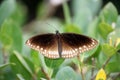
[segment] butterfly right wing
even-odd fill
[[[62,57],[65,58],[69,58],[77,56],[79,53],[82,53],[89,50],[93,49],[98,43],[96,40],[83,35],[72,33],[62,33],[61,35],[62,49],[63,53],[62,51]]]
[[[42,34],[44,35],[40,35],[33,37],[26,41],[26,44],[31,47],[31,48],[40,52],[45,56],[49,58],[59,58],[58,48],[58,44],[56,39],[55,34]]]

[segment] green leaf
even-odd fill
[[[8,64],[8,65],[6,64],[4,65],[4,67],[0,69],[0,80],[15,80],[16,77],[15,76],[11,69],[9,65],[12,65],[12,64]],[[13,65],[14,65],[14,64]]]
[[[3,46],[4,49],[10,49],[12,45],[12,41],[11,37],[6,34],[0,34],[0,41]]]
[[[102,39],[107,39],[108,34],[113,31],[113,29],[109,24],[105,23],[100,23],[99,26],[99,31],[100,35],[104,38]]]
[[[31,50],[31,57],[33,64],[34,62],[35,68],[40,68],[41,64],[41,62],[39,56],[40,53],[37,53],[39,52],[32,49]]]
[[[63,62],[65,60],[62,58],[57,59],[53,59],[47,58],[45,56],[44,60],[45,58],[45,62],[48,67],[53,68],[59,67]]]
[[[72,7],[73,12],[75,15],[76,17],[76,14],[84,12],[83,13],[87,12],[86,11],[85,8],[88,8],[91,12],[92,14],[90,15],[92,15],[96,14],[101,6],[101,2],[103,1],[99,0],[96,1],[92,0],[88,0],[90,1],[84,0],[73,0],[72,3],[71,2],[73,9]],[[87,17],[89,16],[88,14]],[[80,16],[81,16],[81,15],[80,14]]]
[[[52,75],[52,78],[56,76],[56,75],[59,70],[59,68],[54,68]]]
[[[100,18],[102,22],[106,22],[111,25],[113,22],[116,22],[118,15],[118,13],[116,8],[110,1],[103,9],[100,13]]]
[[[64,11],[65,20],[67,24],[71,23],[70,12],[67,2],[64,2],[63,5],[63,11],[64,9],[63,13]]]
[[[87,29],[87,34],[92,37],[98,37],[97,33],[99,31],[97,29],[99,28],[97,28],[99,20],[98,18],[95,18],[89,25]]]
[[[14,51],[12,55],[10,57],[10,61],[11,63],[15,63],[14,67],[12,64],[11,67],[14,73],[19,74],[20,74],[27,80],[31,80],[32,76],[33,76],[31,68],[30,68],[24,58],[18,53]]]
[[[27,57],[23,57],[25,61],[33,73],[35,68],[33,62],[28,59]]]
[[[0,6],[0,27],[6,18],[7,18],[11,15],[14,10],[16,5],[15,4],[15,0],[3,0],[2,4]]]
[[[68,67],[64,67],[59,70],[56,75],[55,79],[58,80],[76,80],[76,76],[77,78],[76,74],[77,75],[74,70],[70,67],[66,66]]]
[[[98,57],[100,52],[101,52],[101,44],[99,44],[95,53],[93,56],[94,57]]]
[[[25,80],[21,74],[17,74],[17,76],[18,80]]]
[[[23,25],[26,20],[26,11],[22,9],[24,9],[23,5],[22,7],[21,4],[17,2],[16,4],[16,8],[12,14],[10,16],[11,19],[15,20],[15,23],[21,26],[23,26]]]
[[[106,65],[106,70],[109,72],[107,73],[116,72],[120,72],[120,65],[118,61],[116,62],[111,62]]]
[[[76,26],[72,24],[67,25],[69,24],[65,25],[64,30],[66,32],[71,32],[80,33],[81,31],[79,30],[81,29]]]
[[[120,59],[120,54],[119,53],[114,55],[113,55],[110,61],[106,66],[105,68],[108,73],[116,72],[120,72],[120,63],[119,65]]]
[[[116,24],[116,28],[120,28],[120,14],[117,18]]]
[[[107,56],[101,51],[98,56],[97,59],[98,62],[96,64],[97,68],[101,68],[101,65],[102,67],[104,62],[105,64],[105,62],[108,58],[108,56]]]
[[[78,26],[80,26],[81,30],[85,32],[87,32],[87,27],[88,29],[89,24],[92,20],[95,15],[98,11],[101,5],[101,0],[95,0],[97,1],[91,0],[72,0],[72,4],[71,2],[72,6],[72,8],[71,8],[73,12],[74,16],[73,17],[73,22]]]
[[[2,26],[0,32],[1,36],[2,34],[4,38],[4,42],[11,43],[12,43],[11,46],[11,50],[16,50],[20,52],[21,52],[22,48],[22,32],[20,28],[17,24],[15,24],[14,20],[8,19],[10,20],[6,20]],[[1,40],[3,41],[3,37]],[[5,44],[4,46],[6,46]]]
[[[109,57],[110,57],[115,54],[117,50],[116,49],[115,47],[111,46],[108,44],[103,44],[102,46],[102,50],[104,53],[105,54]]]

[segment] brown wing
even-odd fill
[[[98,43],[95,39],[90,38],[86,36],[73,33],[62,33],[61,35],[62,49],[62,57],[65,58],[70,58],[76,56],[80,53],[93,49]]]
[[[58,44],[56,39],[55,34],[42,34],[44,35],[40,35],[33,37],[26,41],[26,44],[31,47],[31,48],[40,52],[45,56],[49,58],[59,58],[58,49]]]

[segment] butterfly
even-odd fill
[[[38,51],[40,52],[46,57],[54,59],[57,58],[71,58],[76,56],[79,55],[79,54],[92,49],[95,48],[98,43],[98,41],[94,39],[87,36],[82,35],[74,33],[59,33],[59,31],[56,31],[56,34],[50,33],[39,35],[35,36],[31,38],[26,41],[26,44],[33,49]]]

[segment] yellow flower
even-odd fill
[[[102,69],[100,69],[96,76],[96,79],[94,80],[106,80],[106,74],[104,70]]]

